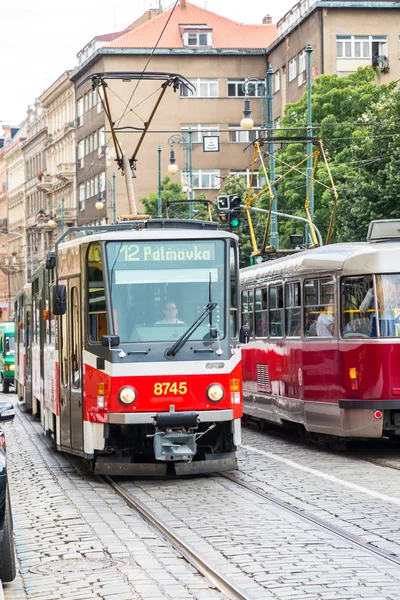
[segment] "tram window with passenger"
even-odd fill
[[[242,325],[249,326],[249,334],[251,338],[253,334],[253,294],[254,294],[253,290],[246,290],[242,292],[241,300],[242,314],[241,312],[242,320]]]
[[[372,328],[375,315],[375,311],[373,279],[370,274],[365,276],[344,277],[341,282],[342,310],[342,335],[344,338],[357,337],[376,337],[376,326],[373,333]]]
[[[193,322],[197,320],[203,312],[210,299],[218,305],[212,315],[213,324],[218,328],[220,340],[225,337],[223,318],[225,302],[224,245],[222,240],[195,241],[197,242],[170,241],[166,242],[140,242],[133,244],[122,242],[107,242],[106,247],[111,297],[114,332],[119,335],[121,342],[136,342],[167,341],[179,338]],[[208,320],[202,323],[192,336],[192,340],[209,339],[210,333]],[[171,323],[165,312],[168,308],[173,308],[176,316],[175,322]]]
[[[314,336],[326,338],[330,338],[334,337],[336,332],[335,325],[334,292],[334,282],[332,278],[322,278],[320,279],[309,279],[304,281],[304,300],[305,304],[304,313],[304,332],[306,337]]]

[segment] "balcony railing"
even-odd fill
[[[57,167],[57,178],[60,180],[68,182],[73,181],[76,171],[76,164],[74,163],[60,163]]]

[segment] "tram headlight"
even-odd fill
[[[133,387],[129,386],[126,386],[120,389],[118,396],[120,401],[125,404],[132,404],[136,399],[136,391]]]
[[[224,396],[224,389],[220,384],[216,383],[215,384],[211,384],[207,389],[206,394],[209,399],[214,402],[217,402],[221,400]]]

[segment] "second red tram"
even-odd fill
[[[43,427],[55,440],[57,448],[90,459],[97,473],[159,475],[171,472],[182,474],[234,469],[237,465],[235,450],[240,441],[240,419],[242,415],[241,380],[241,351],[239,342],[237,301],[239,294],[237,236],[218,230],[215,223],[153,219],[106,227],[70,229],[68,241],[60,238],[55,253],[48,256],[45,266],[35,274],[31,288],[31,326],[32,405],[40,415]],[[17,354],[19,373],[27,361]],[[17,301],[16,315],[21,315]]]
[[[292,256],[261,263],[241,270],[242,318],[251,331],[249,343],[243,348],[243,394],[245,415],[285,425],[297,425],[309,436],[335,443],[352,438],[379,438],[383,436],[400,438],[400,284],[398,253],[400,249],[399,220],[371,223],[368,242],[335,244],[301,252]]]

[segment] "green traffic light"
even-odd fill
[[[232,228],[237,228],[240,224],[240,220],[236,218],[235,218],[230,221],[230,224]]]

